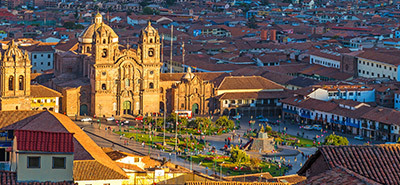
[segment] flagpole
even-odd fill
[[[172,73],[172,65],[173,51],[173,25],[171,25],[171,42],[170,57],[170,73]]]

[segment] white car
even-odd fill
[[[126,120],[122,122],[125,124],[129,124],[129,122],[130,121]]]
[[[114,121],[116,119],[114,117],[110,117],[105,120],[109,121]]]
[[[239,114],[232,117],[234,119],[241,119],[241,115]]]
[[[319,131],[321,131],[322,127],[321,125],[314,125],[313,124],[312,129]]]
[[[82,118],[81,121],[84,122],[91,122],[93,120],[90,118]]]
[[[360,140],[364,140],[365,139],[361,136],[355,136],[354,139]]]
[[[313,127],[311,125],[307,125],[303,127],[305,128],[303,129],[308,130],[313,130]]]

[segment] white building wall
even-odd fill
[[[310,64],[316,64],[321,65],[327,67],[333,68],[340,69],[340,61],[338,61],[322,57],[321,57],[314,55],[310,55]]]
[[[379,78],[383,77],[399,81],[399,79],[398,66],[396,65],[389,64],[372,60],[362,58],[358,58],[357,64],[358,68],[358,75],[362,77],[371,78]]]

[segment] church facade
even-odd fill
[[[95,22],[90,26],[80,35],[78,52],[85,55],[87,73],[90,80],[90,113],[93,115],[103,115],[140,114],[154,112],[159,112],[159,90],[160,69],[161,65],[160,60],[160,38],[157,31],[150,24],[141,32],[139,46],[136,50],[129,48],[121,49],[118,40],[118,35],[108,26],[104,23],[101,15],[97,14],[95,18]]]

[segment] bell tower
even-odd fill
[[[142,79],[141,100],[141,105],[144,114],[148,113],[152,113],[159,112],[159,92],[160,70],[161,66],[160,59],[161,54],[160,53],[161,48],[160,37],[157,30],[153,27],[149,21],[147,26],[141,33],[139,40],[139,44],[137,54],[143,67]]]
[[[0,67],[1,71],[0,72],[0,110],[30,110],[30,85],[31,63],[28,56],[27,52],[23,53],[18,47],[16,43],[12,40],[8,45],[8,49],[3,53],[3,56],[0,55],[1,62]]]
[[[107,25],[103,21],[103,16],[99,13],[95,16],[94,21],[95,23],[88,28],[93,28],[93,30],[87,30],[92,31],[83,35],[88,35],[92,34],[92,47],[93,49],[92,54],[93,63],[94,63],[91,67],[90,77],[91,87],[91,102],[92,100],[91,109],[93,114],[101,116],[102,115],[115,115],[115,113],[111,106],[116,100],[116,86],[118,82],[116,80],[117,76],[116,70],[114,64],[117,56],[119,52],[118,47],[118,37],[112,29]]]

